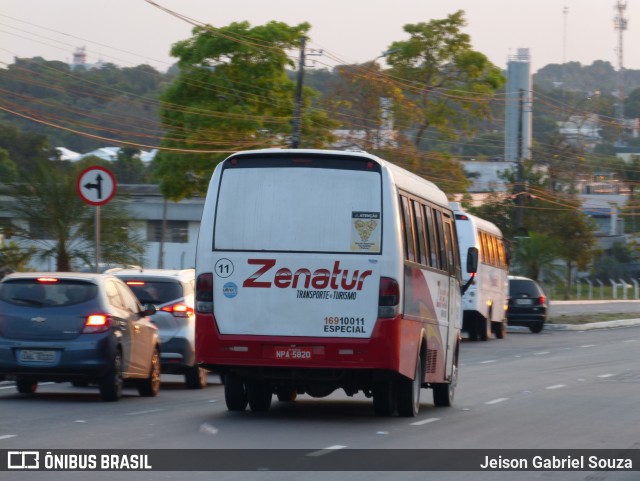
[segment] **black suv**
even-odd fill
[[[542,331],[547,318],[548,305],[546,295],[538,283],[531,279],[525,277],[509,276],[509,296],[507,314],[507,321],[508,325],[525,326],[529,328],[532,333],[539,333]]]

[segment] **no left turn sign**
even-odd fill
[[[116,192],[117,183],[113,174],[106,168],[99,166],[93,166],[87,168],[80,173],[77,180],[77,192],[84,201],[90,205],[99,206],[106,204],[112,199]]]

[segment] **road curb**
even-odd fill
[[[608,321],[580,324],[559,324],[545,323],[544,330],[559,330],[582,331],[620,327],[640,326],[640,318],[635,319],[629,319],[612,321]]]

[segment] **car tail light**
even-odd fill
[[[109,330],[111,326],[111,320],[110,316],[103,314],[94,314],[87,316],[84,326],[82,330],[83,333],[100,333],[105,332]]]
[[[213,273],[205,273],[198,276],[196,282],[196,311],[202,313],[213,313]]]
[[[546,300],[546,297],[543,295],[542,295],[538,297],[537,300],[538,305],[544,305]]]
[[[194,310],[190,307],[184,304],[180,303],[176,303],[171,305],[165,306],[161,308],[162,311],[169,312],[175,317],[190,317],[194,314]]]
[[[400,292],[398,282],[392,278],[382,277],[380,278],[378,317],[381,318],[392,318],[397,316],[399,312]]]
[[[58,282],[58,278],[50,277],[40,277],[36,280],[40,283],[49,284],[53,284]]]

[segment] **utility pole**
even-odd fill
[[[515,199],[515,203],[516,207],[515,212],[515,218],[516,230],[519,236],[524,227],[523,222],[523,196],[524,190],[523,186],[524,182],[523,175],[523,126],[524,104],[524,90],[519,88],[518,121],[517,159],[517,175]]]
[[[305,64],[306,59],[305,54],[306,37],[302,36],[300,40],[300,53],[297,77],[297,81],[295,97],[295,107],[292,126],[292,135],[291,148],[295,149],[299,148],[301,135],[301,122],[302,100],[302,94]]]
[[[295,96],[295,104],[292,125],[292,131],[291,148],[299,148],[301,139],[301,123],[303,100],[302,95],[303,91],[304,71],[306,64],[306,60],[307,56],[316,56],[324,54],[322,50],[311,49],[307,54],[306,49],[306,37],[302,36],[300,40],[300,52],[298,69],[297,74],[297,80]]]

